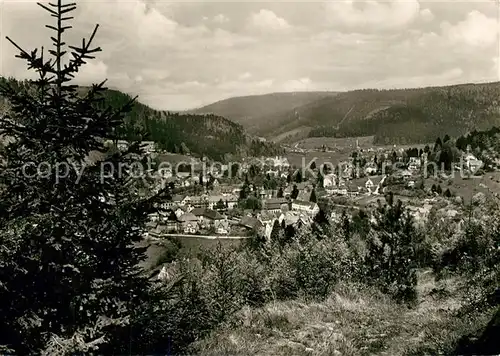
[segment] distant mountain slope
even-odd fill
[[[222,116],[242,125],[247,130],[251,133],[261,134],[269,129],[273,129],[275,125],[274,118],[279,117],[293,108],[302,106],[326,97],[330,97],[337,94],[333,92],[295,92],[291,93],[276,93],[261,95],[238,97],[222,100],[195,110],[189,112],[206,114],[210,113]]]
[[[454,136],[459,136],[473,129],[485,129],[500,124],[499,100],[500,96],[500,83],[485,83],[411,89],[378,90],[374,89],[361,90],[339,93],[335,95],[331,93],[316,93],[303,99],[306,103],[299,105],[291,100],[283,99],[279,105],[273,104],[273,94],[255,99],[234,98],[224,101],[226,116],[234,121],[245,122],[245,127],[250,127],[253,133],[276,141],[291,142],[301,138],[326,136],[333,137],[375,136],[374,141],[381,144],[406,143],[418,143],[434,141],[437,136],[447,134]],[[254,107],[255,115],[249,116],[253,105],[259,101],[263,103],[268,102],[272,109],[267,110]],[[290,106],[284,110],[279,110],[289,102]],[[220,102],[208,107],[220,107]],[[242,102],[243,107],[236,105]]]
[[[440,135],[458,136],[475,129],[485,129],[500,124],[499,102],[500,98],[500,83],[488,83],[486,84],[467,84],[444,87],[436,87],[417,89],[389,90],[380,91],[376,90],[355,91],[341,94],[336,97],[314,103],[299,109],[302,119],[315,128],[308,133],[310,137],[328,136],[345,137],[375,135],[374,142],[380,144],[433,142]],[[295,125],[304,125],[303,121]]]
[[[155,110],[137,101],[132,110],[125,118],[125,124],[117,132],[124,139],[137,139],[142,132],[143,139],[154,141],[160,147],[174,153],[189,153],[199,156],[203,155],[213,159],[221,160],[230,155],[236,156],[243,155],[274,155],[281,152],[281,148],[275,144],[262,142],[257,138],[246,133],[242,126],[223,117],[214,115],[182,114]],[[108,89],[103,93],[104,99],[101,105],[109,105],[115,108],[120,107],[131,99],[129,95],[116,90]],[[8,79],[16,86],[21,88],[20,83],[12,79]],[[78,90],[83,96],[88,89],[83,87]],[[5,103],[0,99],[1,107],[7,108]],[[6,80],[0,77],[0,83]],[[27,83],[21,83],[24,87]]]

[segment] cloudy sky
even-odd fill
[[[500,80],[499,61],[499,39],[498,4],[493,1],[426,1],[410,0],[378,1],[282,1],[221,1],[115,0],[78,0],[78,9],[75,13],[74,28],[68,35],[67,43],[78,44],[97,22],[101,26],[95,43],[104,49],[77,77],[79,83],[86,84],[108,78],[108,86],[139,95],[141,101],[155,108],[176,110],[192,108],[231,96],[289,91],[330,90],[336,91],[363,88],[411,87]],[[22,78],[27,76],[25,64],[13,56],[17,53],[4,38],[7,34],[27,50],[46,43],[51,31],[43,27],[53,20],[31,0],[0,0],[0,28],[2,40],[0,50],[0,75]]]

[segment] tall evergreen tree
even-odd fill
[[[318,174],[317,181],[317,185],[322,188],[323,186],[324,188],[324,177],[321,171],[321,169]]]
[[[313,187],[313,189],[310,196],[310,202],[312,202],[317,203],[317,199],[315,190]]]
[[[277,219],[276,219],[273,224],[273,227],[270,236],[270,240],[274,242],[275,241],[279,241],[280,236],[280,232],[282,232],[283,231],[281,225]]]
[[[283,198],[284,194],[283,189],[284,188],[280,187],[277,193],[277,198]]]
[[[131,185],[136,184],[128,167],[142,154],[138,143],[131,145],[127,151],[105,156],[104,139],[115,139],[116,128],[123,123],[124,114],[132,108],[133,100],[117,110],[104,107],[100,97],[104,90],[104,82],[91,87],[82,95],[69,82],[98,49],[91,46],[98,27],[80,47],[66,46],[62,37],[71,26],[66,25],[76,4],[64,4],[59,0],[54,4],[38,4],[56,19],[56,24],[47,27],[54,31],[52,49],[46,54],[44,50],[25,51],[11,39],[6,37],[19,51],[18,57],[26,61],[29,69],[37,73],[39,77],[25,88],[15,88],[7,83],[0,86],[0,96],[9,101],[10,109],[0,120],[0,133],[12,139],[6,146],[0,161],[0,232],[1,248],[0,313],[0,350],[17,354],[57,354],[86,353],[112,339],[119,333],[127,334],[127,322],[134,319],[135,311],[147,298],[148,284],[137,264],[144,258],[144,250],[132,247],[141,239],[148,212],[152,207],[152,201],[137,201],[132,194]],[[88,159],[95,151],[104,157]],[[73,57],[62,64],[68,51]],[[37,167],[49,168],[41,175]]]
[[[297,170],[295,177],[295,182],[298,183],[302,183],[303,179],[302,174],[300,170]]]
[[[343,238],[347,241],[350,239],[351,235],[351,223],[348,215],[346,210],[343,210],[341,215],[340,222],[340,228],[342,232]]]
[[[416,294],[415,286],[417,282],[416,271],[416,246],[419,242],[417,233],[411,216],[399,200],[395,202],[392,194],[388,194],[385,205],[378,201],[378,207],[374,212],[374,222],[370,225],[375,233],[368,242],[368,249],[367,264],[370,278],[385,292],[391,293],[397,300],[408,302],[414,301]]]
[[[439,136],[436,140],[433,150],[435,152],[439,151],[442,147],[442,142],[440,137]]]

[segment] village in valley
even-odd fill
[[[439,139],[435,144],[416,147],[379,146],[361,147],[358,142],[344,150],[345,158],[335,162],[322,162],[315,157],[333,149],[326,146],[304,149],[293,148],[295,155],[299,149],[302,156],[302,166],[290,163],[287,155],[271,157],[247,157],[240,162],[217,164],[207,159],[184,156],[182,162],[174,155],[157,151],[153,142],[143,142],[147,154],[158,162],[167,162],[169,167],[154,172],[149,186],[141,194],[147,194],[148,189],[155,192],[164,191],[161,202],[156,204],[157,211],[150,215],[149,230],[144,236],[149,240],[160,240],[166,236],[199,237],[218,239],[241,239],[258,235],[270,240],[274,230],[280,229],[291,234],[304,227],[310,227],[315,219],[327,219],[331,222],[338,222],[346,216],[351,217],[361,211],[369,214],[388,193],[403,201],[417,222],[424,223],[432,212],[447,218],[452,218],[460,224],[468,203],[484,201],[486,196],[493,191],[498,183],[493,167],[488,167],[468,149],[447,168],[443,162],[432,162],[433,155],[444,143]],[[479,182],[476,175],[486,175],[490,177]],[[118,149],[127,147],[126,142],[118,142]],[[173,158],[177,158],[177,164],[169,164]]]

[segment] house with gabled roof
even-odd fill
[[[221,235],[226,235],[229,233],[230,229],[230,224],[229,220],[225,219],[223,220],[216,220],[214,223],[214,225],[215,233]]]
[[[298,227],[300,225],[304,226],[305,225],[310,225],[312,222],[311,218],[309,215],[299,211],[290,211],[280,215],[278,219],[278,221],[281,225]]]
[[[198,219],[194,214],[190,213],[185,213],[178,219],[181,225],[182,231],[186,234],[194,234],[199,230],[199,226]]]
[[[174,211],[170,211],[165,217],[164,219],[164,223],[166,227],[167,232],[176,232],[180,230],[180,223],[179,219]]]
[[[186,206],[173,206],[175,207],[171,208],[174,212],[178,219],[182,215],[187,212],[187,210],[188,210]]]
[[[477,159],[475,156],[470,153],[469,153],[464,157],[466,167],[469,171],[474,173],[480,169],[483,165],[484,164],[482,160]]]
[[[334,187],[337,185],[337,177],[335,174],[331,173],[332,174],[328,174],[323,177],[323,187],[327,189],[327,188]]]
[[[316,215],[319,211],[319,207],[317,203],[304,201],[297,200],[293,200],[292,203],[292,210],[295,211],[303,212],[307,214],[312,216]]]
[[[252,231],[259,232],[263,229],[263,225],[257,218],[250,216],[243,216],[240,221],[239,225],[247,229]]]
[[[288,205],[287,199],[283,198],[273,198],[271,199],[267,199],[263,200],[263,205],[262,210],[263,210],[271,212],[281,212],[283,209],[283,205]]]
[[[202,214],[203,222],[205,223],[209,223],[210,225],[214,225],[216,221],[224,220],[224,217],[218,212],[214,210],[209,209],[205,209],[204,213]]]
[[[273,221],[277,219],[277,213],[275,213],[267,211],[262,211],[257,215],[257,219],[262,222],[262,224],[272,224],[275,222]]]
[[[173,196],[172,199],[173,204],[175,204],[179,206],[183,206],[190,201],[190,197],[186,195],[177,194]]]

